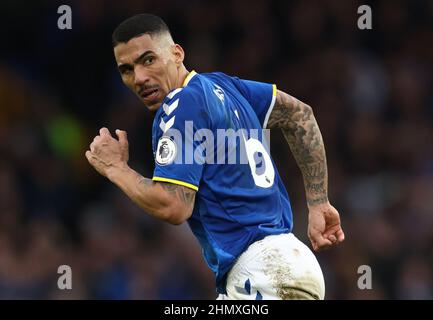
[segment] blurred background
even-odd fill
[[[220,71],[243,78],[274,83],[281,89],[301,99],[313,107],[324,137],[328,157],[330,199],[340,212],[347,239],[340,247],[317,254],[326,278],[326,299],[433,299],[433,45],[433,1],[349,1],[341,0],[311,1],[227,1],[135,0],[93,1],[2,1],[0,30],[0,299],[215,299],[214,276],[204,264],[199,246],[186,224],[176,227],[151,219],[109,182],[89,166],[83,154],[101,126],[107,126],[113,133],[116,128],[128,130],[130,142],[130,166],[149,178],[153,171],[151,132],[152,116],[123,85],[116,68],[111,45],[111,33],[122,20],[137,13],[147,12],[159,15],[168,23],[175,39],[186,50],[186,67],[201,72]],[[290,195],[294,211],[294,233],[307,244],[307,211],[301,175],[280,133],[274,131],[271,138],[271,151]],[[57,267],[63,263],[72,267],[74,289],[62,291],[57,288]],[[373,15],[373,30],[359,30],[357,8],[363,4],[371,5]],[[59,30],[57,9],[63,3],[72,7],[72,30]],[[373,290],[358,290],[359,265],[369,265],[372,270]]]

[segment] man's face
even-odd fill
[[[115,46],[114,51],[116,61],[124,83],[129,88],[136,94],[149,110],[154,111],[159,107],[164,98],[172,89],[176,88],[180,66],[182,66],[184,55],[182,48],[178,45],[173,44],[169,35],[153,35],[145,34],[130,40],[126,43],[121,43]]]

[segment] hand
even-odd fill
[[[341,226],[339,214],[337,210],[328,202],[328,203],[311,206],[309,208],[308,236],[315,251],[319,251],[330,247],[344,241],[345,236]]]
[[[119,141],[112,137],[108,129],[104,127],[100,129],[99,133],[90,145],[90,150],[86,151],[85,155],[91,165],[102,175],[108,177],[110,172],[110,170],[126,166],[129,158],[128,143],[126,131],[116,130],[116,134],[119,139]]]

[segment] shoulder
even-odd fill
[[[202,78],[203,78],[214,84],[231,84],[236,83],[236,82],[239,78],[232,76],[226,74],[222,72],[213,72],[211,73],[207,73],[201,74]]]
[[[209,116],[203,92],[197,84],[189,84],[188,86],[179,88],[173,90],[166,96],[156,114],[154,120],[153,128],[158,133],[160,128],[164,133],[171,128],[183,129],[187,121],[193,121],[195,125],[204,126],[208,126]]]
[[[202,76],[195,73],[194,75],[183,87],[177,88],[168,93],[163,101],[162,108],[167,105],[178,104],[189,104],[196,103],[200,104],[204,101],[205,95],[205,91],[206,89],[204,83],[203,85],[204,80]]]
[[[172,91],[165,97],[158,113],[161,117],[165,117],[173,115],[183,116],[188,117],[192,114],[199,109],[203,109],[205,102],[205,95],[199,85],[193,84],[195,85],[189,85],[185,87],[178,88]]]

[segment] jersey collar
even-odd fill
[[[190,81],[196,74],[197,74],[193,69],[187,76],[184,81],[182,85],[182,87],[186,87]]]

